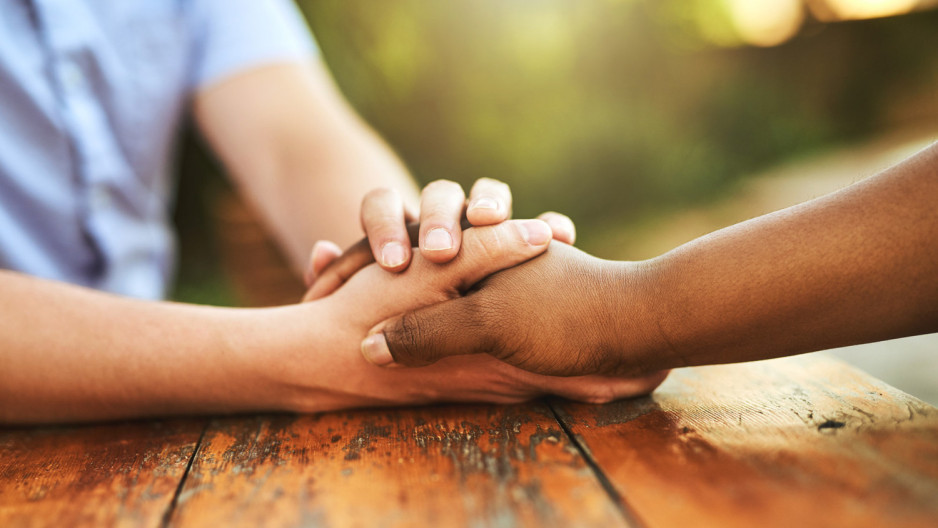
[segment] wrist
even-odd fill
[[[642,376],[663,370],[685,366],[682,355],[671,345],[671,341],[665,332],[664,318],[667,312],[666,289],[662,287],[664,280],[662,268],[656,260],[642,261],[606,261],[614,286],[601,294],[606,297],[605,305],[609,313],[614,314],[612,326],[614,333],[611,349],[617,354],[615,372],[631,376]]]
[[[314,407],[328,391],[325,374],[336,375],[325,365],[321,365],[319,359],[324,357],[330,348],[328,327],[327,312],[320,301],[282,307],[238,310],[236,316],[231,318],[226,336],[228,352],[239,369],[241,382],[235,390],[241,392],[248,401],[242,403],[250,410],[268,410],[302,412],[321,410]]]

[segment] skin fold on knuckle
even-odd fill
[[[370,245],[379,247],[388,241],[395,240],[405,243],[407,236],[406,230],[401,217],[392,213],[383,210],[381,213],[373,213],[363,220],[363,227]]]
[[[398,230],[398,224],[403,224],[403,203],[397,191],[389,188],[379,188],[369,192],[363,200],[360,216],[362,228],[373,238],[377,232],[376,229],[389,225]]]
[[[462,209],[462,200],[437,201],[424,205],[421,216],[421,230],[424,235],[432,229],[437,227],[441,227],[450,231],[456,232],[460,232],[460,217]]]
[[[422,219],[444,215],[450,215],[455,208],[460,210],[465,199],[465,195],[460,185],[454,182],[447,180],[437,180],[427,185],[423,190],[421,194],[421,215]]]
[[[399,193],[395,188],[391,187],[384,186],[373,189],[366,194],[366,199],[380,200],[397,198],[399,197]]]
[[[457,183],[453,181],[444,179],[438,179],[426,185],[423,190],[423,194],[440,193],[455,193],[462,194],[462,187]]]
[[[481,188],[493,191],[502,195],[506,194],[510,194],[510,189],[509,185],[499,180],[487,177],[482,177],[477,180],[475,185]]]
[[[391,203],[393,207],[398,207],[403,211],[403,204],[397,190],[389,187],[379,187],[370,191],[364,196],[362,209],[364,217],[364,212],[373,210],[376,208],[382,208]]]
[[[489,227],[474,228],[471,236],[463,235],[463,253],[469,258],[480,265],[489,264],[500,264],[505,262],[509,240],[503,231],[502,225]]]
[[[384,332],[388,347],[394,360],[399,363],[412,366],[420,366],[432,363],[430,358],[425,357],[424,353],[427,349],[423,344],[430,343],[424,329],[432,326],[424,324],[423,317],[415,311],[405,312],[394,324],[385,327]]]

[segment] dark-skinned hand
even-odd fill
[[[400,315],[377,325],[363,342],[362,351],[367,360],[378,365],[420,366],[430,364],[448,356],[485,353],[516,367],[539,374],[565,376],[593,374],[619,376],[663,377],[659,358],[630,356],[628,351],[656,349],[651,345],[658,337],[634,334],[628,318],[646,310],[638,301],[642,296],[629,287],[642,272],[642,264],[601,260],[565,244],[553,242],[546,253],[523,264],[491,276],[460,297]]]

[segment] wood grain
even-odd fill
[[[693,368],[677,371],[650,397],[597,407],[560,402],[555,407],[560,417],[645,526],[799,526],[923,526],[938,526],[938,410],[838,361],[821,356],[808,356],[748,364]]]
[[[203,420],[176,420],[67,427],[0,429],[0,527],[28,526],[160,526],[186,470],[205,424]]]
[[[0,526],[260,526],[705,526],[938,526],[938,410],[835,360],[819,357],[799,357],[760,363],[677,370],[653,396],[601,406],[552,402],[563,426],[544,402],[512,406],[456,406],[362,411],[311,416],[256,416],[198,420],[181,420],[74,427],[0,429]]]
[[[392,410],[372,410],[301,417],[285,416],[221,419],[211,425],[195,458],[170,526],[437,526],[625,526],[624,518],[544,403],[532,403],[518,406],[455,406]]]

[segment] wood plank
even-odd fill
[[[747,364],[683,369],[675,372],[652,396],[599,407],[556,402],[558,415],[599,466],[642,523],[650,527],[665,526],[799,526],[938,526],[938,410],[835,359],[814,355]]]
[[[414,409],[369,410],[313,416],[282,416],[218,419],[210,426],[197,453],[169,525],[174,526],[284,526],[314,525],[333,526],[625,526],[623,517],[569,438],[564,434],[549,408],[541,402],[512,406],[444,406]]]
[[[83,426],[0,429],[0,526],[131,526],[135,527],[160,526],[169,508],[205,425],[205,420],[171,420],[152,422],[133,422]]]

